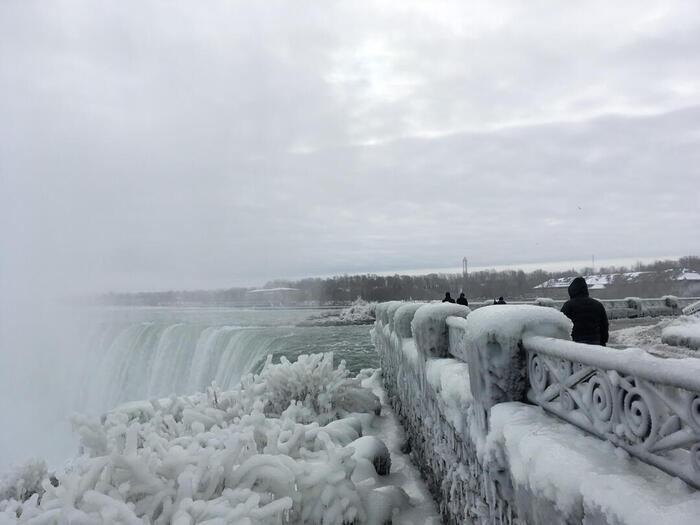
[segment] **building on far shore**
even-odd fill
[[[642,271],[621,273],[595,274],[584,276],[588,285],[591,295],[601,298],[621,298],[633,296],[646,297],[652,297],[666,295],[675,295],[687,297],[700,295],[700,272],[685,268],[660,271]],[[546,280],[533,289],[543,296],[559,299],[564,299],[568,297],[567,288],[574,276]]]

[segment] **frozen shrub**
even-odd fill
[[[0,500],[5,500],[14,499],[20,501],[24,501],[30,498],[34,494],[40,494],[44,492],[41,483],[47,476],[47,468],[44,460],[35,458],[11,470],[0,477]]]
[[[47,525],[67,523],[192,524],[197,523],[267,525],[287,523],[317,525],[374,524],[375,511],[368,506],[381,504],[381,516],[389,516],[403,503],[400,492],[384,489],[378,493],[373,483],[359,483],[368,477],[367,469],[355,476],[360,461],[353,459],[361,429],[360,419],[370,420],[379,400],[359,384],[364,374],[352,379],[343,364],[334,369],[332,353],[300,357],[294,364],[284,359],[279,365],[268,361],[260,374],[247,376],[236,390],[221,392],[214,386],[203,393],[126,404],[107,413],[103,418],[75,417],[73,424],[81,439],[82,453],[72,461],[69,470],[58,473],[56,484],[48,479],[44,462],[31,462],[0,480],[0,523],[41,523]],[[388,468],[389,458],[381,456],[378,469]]]

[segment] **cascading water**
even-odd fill
[[[183,323],[169,324],[143,322],[125,327],[116,333],[111,327],[99,335],[85,372],[85,386],[79,396],[85,403],[83,407],[86,411],[105,410],[121,402],[202,391],[214,381],[221,387],[227,389],[235,386],[245,374],[251,371],[269,354],[284,352],[284,342],[290,335],[290,328],[268,327],[213,326]]]
[[[76,443],[70,428],[70,415],[75,412],[98,415],[123,402],[192,393],[203,390],[214,381],[223,388],[233,388],[244,375],[261,366],[268,354],[284,355],[293,360],[300,354],[333,351],[337,361],[344,358],[351,371],[378,366],[376,353],[370,341],[368,326],[339,326],[301,327],[297,324],[320,312],[312,310],[250,310],[231,308],[95,308],[66,312],[56,321],[57,311],[48,312],[46,316],[52,323],[38,323],[38,316],[27,316],[25,325],[16,324],[17,340],[4,339],[14,348],[32,350],[10,355],[0,371],[6,376],[0,383],[0,470],[34,456],[43,457],[56,466],[75,452]]]

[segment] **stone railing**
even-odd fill
[[[698,300],[698,297],[686,297],[682,298],[670,295],[659,298],[645,298],[629,297],[621,299],[599,299],[605,308],[609,319],[668,316],[676,316],[681,315],[683,308]],[[508,304],[521,305],[535,305],[561,309],[565,301],[559,299],[539,298],[532,301],[517,301]],[[491,301],[469,303],[472,310],[491,305]]]
[[[523,346],[527,354],[528,399],[561,418],[624,449],[640,459],[682,479],[696,488],[700,488],[700,361],[657,358],[637,349],[615,350],[538,336],[523,338]]]
[[[616,350],[570,342],[571,322],[556,309],[529,305],[502,305],[473,310],[455,305],[390,302],[377,305],[377,318],[372,334],[379,357],[388,398],[406,430],[407,446],[436,498],[446,523],[510,524],[515,523],[627,524],[624,505],[619,505],[617,514],[609,508],[601,518],[602,493],[593,494],[580,488],[595,485],[600,465],[613,465],[615,483],[625,493],[643,491],[648,501],[660,496],[672,480],[661,470],[700,489],[700,359],[661,359],[637,350]],[[533,451],[555,445],[567,451],[568,439],[580,440],[569,467],[571,476],[586,478],[573,484],[565,472],[557,479],[558,471],[542,474],[532,483],[522,477],[547,468],[549,458],[540,465],[521,462]],[[530,451],[523,457],[516,442],[522,437],[530,442]],[[608,441],[642,461],[625,458],[601,440]],[[523,420],[545,425],[532,432],[523,428]],[[528,416],[508,424],[508,415],[519,411]],[[652,475],[642,469],[654,470],[645,463],[661,469]],[[512,425],[507,439],[503,425]],[[700,515],[700,493],[695,507]],[[556,499],[563,490],[567,496]]]

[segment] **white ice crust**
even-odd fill
[[[547,414],[538,407],[516,403],[503,403],[492,407],[490,422],[491,426],[487,440],[490,447],[504,447],[512,479],[518,487],[527,491],[531,497],[552,501],[560,512],[567,516],[602,515],[609,524],[618,523],[629,525],[675,525],[697,523],[700,515],[700,492],[692,490],[682,482],[632,457],[609,443],[588,435],[577,428]]]
[[[52,484],[42,462],[25,466],[0,480],[0,523],[87,524],[110,523],[195,525],[317,523],[331,524],[356,523],[380,525],[394,518],[409,524],[413,502],[422,504],[421,516],[430,516],[431,503],[411,498],[387,476],[378,476],[374,468],[365,468],[368,457],[390,466],[389,450],[380,437],[371,434],[387,426],[379,423],[379,400],[368,383],[369,371],[352,378],[342,364],[334,369],[332,354],[315,354],[291,363],[284,359],[277,366],[269,361],[260,374],[246,376],[237,390],[222,392],[214,386],[205,393],[122,405],[99,420],[76,415],[74,426],[81,439],[82,452]],[[391,453],[398,453],[395,437]],[[399,467],[405,471],[405,461],[398,460]],[[416,486],[416,473],[409,485]]]
[[[465,306],[451,303],[431,303],[422,305],[415,313],[411,324],[413,337],[419,350],[426,356],[443,357],[448,356],[448,337],[446,319],[451,316],[460,317],[467,317],[470,312],[469,308]]]
[[[677,346],[683,346],[695,349],[700,350],[700,317],[696,316],[683,316],[678,319],[672,324],[662,330],[662,341],[667,344]]]
[[[476,310],[469,315],[466,322],[467,332],[467,337],[470,343],[476,346],[482,346],[486,344],[492,339],[504,346],[511,346],[519,341],[526,334],[568,339],[571,333],[572,325],[571,321],[560,312],[554,309],[528,305],[493,305]]]

